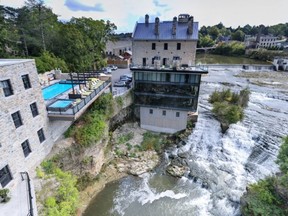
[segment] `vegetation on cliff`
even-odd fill
[[[69,128],[65,135],[67,137],[71,136],[75,139],[76,143],[84,147],[88,147],[98,142],[103,136],[105,130],[108,126],[106,122],[113,112],[113,98],[111,93],[103,95],[94,103],[90,109],[90,111],[85,113],[74,125]]]
[[[283,216],[288,215],[288,136],[283,139],[283,143],[279,151],[278,157],[276,162],[280,167],[281,172],[276,175],[267,178],[249,186],[248,187],[246,192],[241,199],[241,211],[244,216],[256,215],[267,216],[273,215],[274,216]]]
[[[212,112],[216,115],[216,118],[220,121],[222,126],[228,127],[230,124],[235,123],[242,120],[244,117],[244,108],[246,108],[248,104],[250,92],[249,89],[245,88],[238,93],[233,92],[232,93],[230,89],[220,91],[216,91],[216,90],[210,95],[209,100],[209,102],[214,105],[213,106]]]
[[[79,192],[76,186],[77,180],[75,176],[68,172],[66,172],[57,167],[55,163],[53,157],[52,159],[41,162],[41,168],[37,168],[36,172],[38,178],[45,179],[45,182],[41,191],[37,195],[37,201],[41,200],[43,207],[39,213],[39,215],[56,216],[67,216],[74,215],[76,211],[79,200]]]

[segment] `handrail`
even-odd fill
[[[75,115],[77,113],[88,103],[104,89],[111,83],[111,79],[107,80],[103,83],[97,88],[95,89],[88,95],[83,99],[82,98],[81,102],[74,106],[64,111],[60,109],[57,111],[55,110],[54,112],[58,112],[57,113],[57,114],[64,115]],[[70,111],[69,110],[73,112],[72,113],[68,113],[65,111]],[[53,113],[53,112],[52,110],[51,113]]]
[[[27,215],[28,216],[32,216],[34,215],[33,211],[33,207],[32,200],[33,199],[31,189],[30,178],[28,172],[20,172],[22,180],[23,182],[24,180],[23,174],[26,174],[27,178],[28,191],[29,197],[29,211]]]

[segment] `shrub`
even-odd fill
[[[41,178],[39,179],[44,178],[45,174],[42,170],[41,168],[37,167],[36,168],[36,174],[37,178]]]
[[[280,170],[284,173],[288,173],[288,136],[284,138],[283,139],[283,144],[281,145],[277,159],[276,163],[280,166]]]
[[[241,90],[239,94],[235,93],[232,93],[230,89],[220,91],[216,91],[216,90],[211,94],[208,100],[209,102],[213,104],[213,108],[212,111],[217,117],[221,123],[228,124],[236,123],[237,122],[243,120],[244,116],[244,112],[243,108],[247,107],[249,100],[249,98],[250,92],[248,88],[244,88],[246,89]]]
[[[120,136],[118,140],[118,144],[126,143],[127,142],[133,138],[134,137],[134,133],[132,132],[130,132],[126,134]]]
[[[145,132],[143,135],[143,140],[141,144],[141,148],[138,149],[143,151],[150,150],[154,150],[158,152],[161,150],[162,146],[162,140],[160,135],[150,132]]]
[[[59,183],[56,194],[47,198],[46,198],[44,206],[46,206],[44,210],[48,216],[57,216],[55,215],[67,216],[74,215],[74,214],[76,210],[79,198],[79,193],[76,187],[76,179],[74,176],[67,172],[65,172],[58,168],[53,169],[53,173]]]
[[[4,203],[8,202],[10,199],[9,194],[10,190],[6,188],[7,189],[0,189],[0,196],[1,200],[0,201]]]
[[[71,136],[74,137],[75,141],[83,147],[88,147],[98,142],[102,138],[106,128],[107,127],[106,120],[112,116],[113,110],[113,98],[111,93],[107,94],[103,94],[92,106],[90,110],[83,116],[79,120],[79,121],[69,128],[65,133],[65,137]]]

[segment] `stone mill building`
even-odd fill
[[[145,22],[136,24],[132,37],[133,39],[132,43],[133,63],[130,69],[133,73],[134,81],[134,99],[135,105],[140,114],[140,121],[141,127],[152,131],[172,133],[185,129],[187,125],[188,112],[197,116],[199,91],[201,80],[201,75],[209,73],[205,69],[195,66],[195,59],[198,36],[198,22],[194,22],[194,18],[188,14],[180,14],[178,18],[174,16],[173,20],[160,22],[160,18],[156,17],[154,22],[150,22],[148,14],[145,17]]]

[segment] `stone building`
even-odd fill
[[[0,62],[0,151],[0,188],[7,188],[10,190],[12,199],[6,204],[0,204],[0,212],[6,215],[25,215],[29,212],[27,182],[22,180],[28,177],[22,173],[34,173],[35,169],[50,151],[54,143],[65,130],[70,126],[72,122],[57,121],[49,120],[46,109],[45,103],[43,97],[38,75],[34,60],[14,59],[15,60],[2,59]],[[34,214],[36,210],[36,205],[34,204],[34,210]],[[31,186],[33,190],[33,182],[31,181]]]
[[[133,34],[132,52],[133,56],[131,71],[133,72],[134,82],[134,99],[135,105],[140,109],[140,123],[142,128],[154,131],[172,133],[185,129],[187,124],[187,118],[188,112],[197,113],[199,91],[201,79],[201,75],[209,72],[199,67],[194,66],[198,36],[198,22],[194,22],[193,17],[188,14],[181,14],[178,17],[174,17],[172,21],[168,21],[160,22],[158,17],[151,23],[147,14],[145,17],[145,22],[136,24]]]

